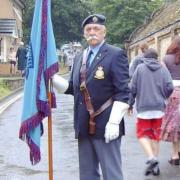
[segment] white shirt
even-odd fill
[[[143,119],[155,119],[162,118],[164,116],[164,112],[162,111],[157,110],[153,110],[151,111],[145,111],[137,114],[137,117]]]
[[[90,46],[88,49],[88,53],[87,53],[88,55],[90,51],[90,49],[93,53],[90,58],[90,63],[89,64],[91,65],[99,50],[104,43],[105,42],[104,39],[101,43],[94,47]]]
[[[180,80],[173,80],[173,86],[175,87],[176,86],[180,86]]]

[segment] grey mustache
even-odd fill
[[[88,42],[89,41],[93,39],[99,39],[95,36],[90,36],[86,38]]]

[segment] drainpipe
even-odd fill
[[[2,43],[1,45],[2,41],[2,38],[0,38],[0,57],[2,53],[1,51],[2,49]]]
[[[5,35],[3,39],[4,46],[3,44],[4,52],[4,56],[3,54],[4,60],[2,61],[7,62],[7,41],[6,43],[7,39]]]

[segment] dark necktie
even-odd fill
[[[92,49],[91,51],[90,49],[86,62],[86,68],[88,69],[90,66],[90,60],[93,53]]]

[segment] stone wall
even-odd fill
[[[13,91],[13,90],[20,89],[18,88],[23,87],[24,83],[24,79],[22,78],[7,78],[3,80],[3,84],[5,84],[9,89]]]
[[[128,50],[129,60],[131,61],[134,57],[140,53],[140,50],[139,45],[142,43],[147,42],[150,48],[153,48],[157,50],[158,52],[159,58],[161,61],[164,56],[168,47],[171,43],[173,38],[178,35],[180,36],[180,22],[179,24],[173,25],[158,32],[156,32],[156,33],[144,38],[141,40],[137,42],[132,42],[134,43],[129,44]]]

